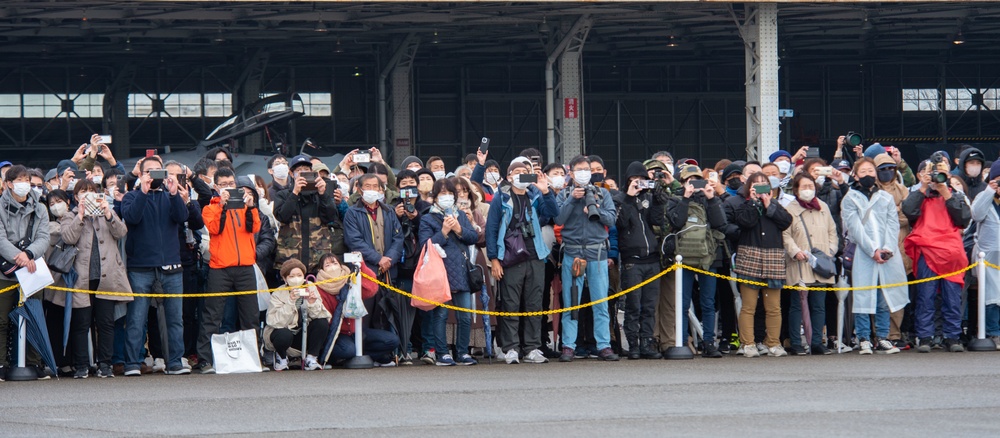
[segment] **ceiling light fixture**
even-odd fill
[[[90,28],[90,23],[87,17],[86,12],[86,8],[83,13],[83,16],[80,24],[80,28],[85,30]]]
[[[219,28],[216,35],[213,40],[213,41],[217,43],[221,43],[226,41],[226,39],[223,34],[223,29]]]
[[[437,44],[441,41],[439,39],[438,32],[436,31],[434,32],[433,33],[433,38],[431,42],[433,44]]]
[[[963,35],[961,31],[959,31],[956,35],[953,41],[954,46],[955,45],[960,45],[965,43],[965,41]]]
[[[666,46],[671,48],[675,47],[679,47],[677,41],[673,35],[670,35],[667,42]]]
[[[316,32],[323,33],[328,32],[327,26],[325,24],[322,18],[322,14],[320,12],[319,17],[319,19],[316,26],[314,30]]]
[[[334,53],[343,53],[343,47],[342,47],[340,38],[338,36],[334,50]]]
[[[363,75],[360,68],[360,67],[355,66],[354,69],[353,77],[362,77]]]
[[[126,40],[125,45],[124,51],[129,52],[132,50],[131,42],[130,40],[130,36],[127,36]]]
[[[548,34],[551,30],[548,24],[547,23],[547,18],[543,16],[543,20],[541,24],[539,25],[538,29],[539,33],[546,34]]]

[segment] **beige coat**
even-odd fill
[[[816,276],[808,262],[795,259],[795,255],[802,251],[808,254],[812,252],[808,241],[810,239],[814,247],[831,256],[836,254],[838,247],[838,239],[836,225],[828,207],[823,201],[819,201],[821,211],[807,210],[796,201],[785,207],[793,219],[792,225],[783,232],[783,242],[787,256],[786,270],[787,284],[813,284],[817,283],[834,284],[834,278],[821,278]],[[809,232],[809,239],[806,236],[806,228]]]
[[[68,214],[59,219],[63,242],[77,246],[78,252],[75,263],[78,278],[73,288],[89,290],[90,286],[89,270],[93,241],[96,233],[98,241],[98,249],[101,259],[101,276],[97,291],[132,292],[118,245],[119,240],[125,238],[128,230],[123,221],[113,212],[110,221],[104,217],[86,217],[81,220],[75,210],[72,215]],[[78,308],[91,306],[90,294],[74,293],[72,307]],[[117,301],[133,301],[132,296],[101,295],[102,299]],[[58,293],[53,296],[53,303],[61,306],[65,306],[65,293]]]
[[[266,349],[275,350],[269,336],[276,329],[285,328],[297,330],[299,325],[299,311],[296,305],[297,297],[291,296],[291,290],[280,290],[272,293],[268,310],[266,316],[266,326],[263,332],[263,336]],[[304,286],[308,288],[309,292],[316,295],[317,299],[311,304],[307,305],[309,319],[318,319],[323,318],[328,320],[332,319],[332,314],[326,309],[315,285],[309,284]],[[290,351],[289,355],[299,356]],[[326,332],[320,336],[327,336]],[[298,347],[293,344],[293,348]]]

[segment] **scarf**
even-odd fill
[[[349,268],[343,265],[338,265],[335,267],[331,267],[327,269],[323,269],[318,272],[316,277],[319,289],[334,296],[339,295],[341,290],[344,286],[348,282],[349,278],[343,278],[332,282],[322,283],[323,281],[346,276],[351,272]]]
[[[799,198],[796,199],[800,206],[801,206],[807,210],[813,210],[820,211],[821,209],[818,199],[814,197],[810,202],[805,202]]]
[[[731,196],[738,196],[738,189],[735,190],[728,187],[728,186],[725,188],[725,192]]]

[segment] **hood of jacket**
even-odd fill
[[[632,161],[628,166],[625,175],[625,181],[622,182],[627,184],[628,179],[634,177],[640,177],[643,179],[647,179],[648,175],[646,167],[642,163],[637,161]]]
[[[964,179],[969,179],[970,177],[966,173],[966,163],[973,160],[977,160],[981,162],[984,170],[986,169],[985,164],[986,161],[985,156],[982,151],[976,148],[969,148],[962,152],[960,156],[958,168],[958,174]],[[981,177],[983,173],[981,173],[976,177]]]

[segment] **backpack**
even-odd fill
[[[674,261],[672,255],[677,254],[682,255],[684,264],[704,269],[709,268],[715,259],[719,241],[725,237],[721,232],[711,229],[707,219],[707,213],[704,206],[698,203],[690,203],[688,207],[688,218],[683,228],[665,237],[661,249],[665,256],[669,254],[671,265]]]

